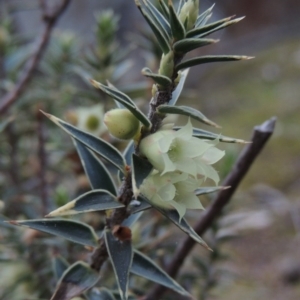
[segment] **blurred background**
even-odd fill
[[[276,131],[244,180],[221,218],[207,234],[206,239],[215,251],[212,256],[197,246],[183,269],[179,282],[193,290],[200,299],[300,299],[300,158],[299,120],[300,108],[300,2],[296,0],[230,0],[214,1],[202,0],[199,7],[203,11],[215,3],[211,22],[233,15],[247,17],[239,23],[212,35],[221,42],[193,52],[192,56],[204,54],[231,54],[256,56],[252,61],[211,64],[194,67],[190,72],[180,102],[191,105],[222,126],[221,134],[246,140],[251,138],[253,127],[272,117],[277,116]],[[89,85],[88,78],[92,77],[103,82],[107,79],[135,99],[146,110],[152,83],[143,78],[140,71],[146,65],[156,70],[160,53],[153,42],[145,42],[145,37],[150,37],[148,28],[133,1],[117,0],[85,1],[73,0],[60,18],[44,55],[29,85],[21,96],[1,118],[0,197],[1,219],[41,218],[47,211],[65,203],[89,188],[72,144],[61,132],[37,112],[42,109],[106,139],[124,150],[125,145],[109,137],[101,123],[102,112],[111,107],[111,103]],[[32,232],[13,228],[2,224],[0,234],[0,299],[25,299],[24,295],[36,295],[41,300],[50,290],[38,291],[36,276],[46,280],[51,272],[50,259],[62,254],[69,262],[86,256],[82,248]],[[0,0],[0,99],[12,89],[31,54],[42,28],[39,0]],[[222,144],[227,156],[217,166],[223,179],[228,173],[244,146],[236,144]],[[172,255],[172,243],[177,242],[182,235],[174,229],[174,234],[159,244],[162,255]],[[102,227],[92,214],[84,217],[89,224]],[[155,240],[157,232],[147,236],[150,245]],[[193,212],[189,216],[194,222],[200,216]],[[51,8],[61,1],[48,1]],[[92,112],[100,112],[95,119],[91,119]],[[205,198],[202,203],[209,205],[210,198]],[[49,289],[53,288],[55,282],[49,282]]]

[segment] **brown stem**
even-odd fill
[[[26,87],[29,83],[40,61],[48,43],[50,39],[52,31],[57,21],[62,14],[66,9],[71,0],[62,0],[61,6],[59,6],[51,13],[48,12],[44,1],[41,1],[41,6],[43,13],[43,19],[44,27],[42,32],[37,42],[36,48],[32,54],[31,58],[28,63],[24,68],[23,72],[15,86],[13,90],[4,95],[0,101],[0,115],[5,113],[10,107],[13,104],[17,101]]]
[[[223,183],[224,186],[230,186],[232,188],[220,191],[209,208],[206,211],[202,218],[198,222],[195,227],[197,234],[202,235],[212,224],[219,215],[227,203],[230,201],[233,194],[260,152],[274,131],[276,120],[275,116],[261,125],[254,128],[252,139],[252,143],[247,146],[241,153],[232,170],[226,178]],[[195,245],[195,241],[188,237],[187,236],[177,249],[167,269],[167,273],[174,278],[177,274],[183,264],[185,259]],[[145,300],[161,299],[162,294],[167,290],[164,286],[156,285],[148,294],[144,299]]]

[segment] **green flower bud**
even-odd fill
[[[179,18],[182,23],[183,24],[187,24],[184,26],[186,26],[186,30],[191,30],[194,26],[196,22],[198,16],[199,8],[199,0],[188,0],[183,6],[179,14]],[[186,23],[186,19],[187,19],[187,23]]]
[[[140,126],[139,121],[129,110],[125,109],[114,109],[112,110],[107,112],[104,116],[104,122],[110,134],[117,138],[127,140],[133,138],[138,133]]]
[[[175,52],[171,51],[166,54],[163,54],[161,59],[159,71],[158,73],[161,75],[167,76],[168,78],[172,78],[172,77],[174,70],[174,53]]]

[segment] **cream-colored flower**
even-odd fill
[[[149,161],[162,175],[171,172],[177,171],[186,173],[198,179],[200,175],[205,179],[210,178],[217,184],[219,180],[219,176],[218,174],[211,165],[221,159],[224,155],[224,151],[219,150],[215,146],[218,142],[217,140],[211,141],[200,139],[193,137],[193,128],[189,120],[188,123],[178,131],[170,130],[161,130],[143,139],[140,144],[140,151]]]
[[[178,212],[181,219],[184,215],[187,209],[204,209],[200,201],[194,192],[202,183],[204,181],[201,179],[197,179],[193,177],[186,173],[176,172],[172,172],[162,175],[158,171],[154,171],[145,179],[140,187],[140,192],[153,204],[163,208],[170,209],[176,209]]]

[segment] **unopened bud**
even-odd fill
[[[199,8],[199,0],[188,0],[183,6],[179,14],[179,18],[183,25],[184,24],[185,24],[186,30],[191,30],[194,26],[196,22],[198,16]]]
[[[167,76],[168,78],[172,78],[172,77],[174,70],[174,53],[175,52],[171,51],[166,54],[163,54],[161,60],[160,64],[159,73],[161,75]]]
[[[110,134],[117,138],[127,140],[133,138],[137,134],[140,127],[139,121],[129,110],[125,109],[114,109],[112,110],[107,112],[104,116],[104,122]]]

